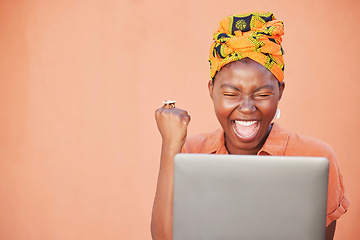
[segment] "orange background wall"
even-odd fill
[[[155,110],[164,99],[177,99],[177,106],[188,110],[193,118],[188,131],[192,134],[213,130],[218,127],[207,91],[209,76],[208,50],[212,40],[212,34],[223,16],[254,9],[265,9],[274,12],[275,16],[285,22],[284,48],[286,52],[285,93],[280,105],[282,112],[280,123],[291,130],[325,140],[334,147],[341,165],[347,194],[352,203],[348,211],[338,222],[336,239],[358,239],[360,235],[359,221],[360,207],[359,177],[360,161],[358,153],[360,128],[359,123],[360,112],[359,75],[360,37],[359,20],[360,2],[348,0],[313,0],[293,1],[187,0],[176,1],[158,0],[1,0],[0,8],[0,239],[32,240],[65,239],[150,239],[149,225],[159,163],[160,139],[153,116]]]

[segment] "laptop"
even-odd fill
[[[173,240],[311,240],[325,239],[326,221],[328,173],[329,164],[326,158],[310,157],[264,156],[227,155],[213,154],[179,154],[175,156],[174,177],[173,226]]]

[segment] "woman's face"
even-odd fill
[[[232,154],[244,154],[251,155],[255,154],[260,150],[266,139],[270,130],[270,125],[275,115],[280,98],[284,89],[284,83],[279,84],[277,80],[271,72],[261,65],[253,60],[248,59],[244,61],[238,61],[231,63],[220,70],[215,77],[214,83],[209,82],[209,90],[211,98],[213,99],[215,112],[220,123],[225,132],[225,143],[228,151]]]

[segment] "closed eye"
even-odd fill
[[[221,94],[224,96],[229,97],[236,97],[237,95],[235,93],[225,92]]]
[[[266,99],[275,94],[273,92],[269,92],[267,93],[262,93],[256,94],[255,93],[254,98],[259,99]]]

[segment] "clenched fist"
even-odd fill
[[[187,133],[187,128],[191,118],[186,111],[178,108],[171,108],[167,105],[166,105],[156,110],[155,115],[156,122],[164,143],[171,144],[179,145],[183,146],[185,142]]]

